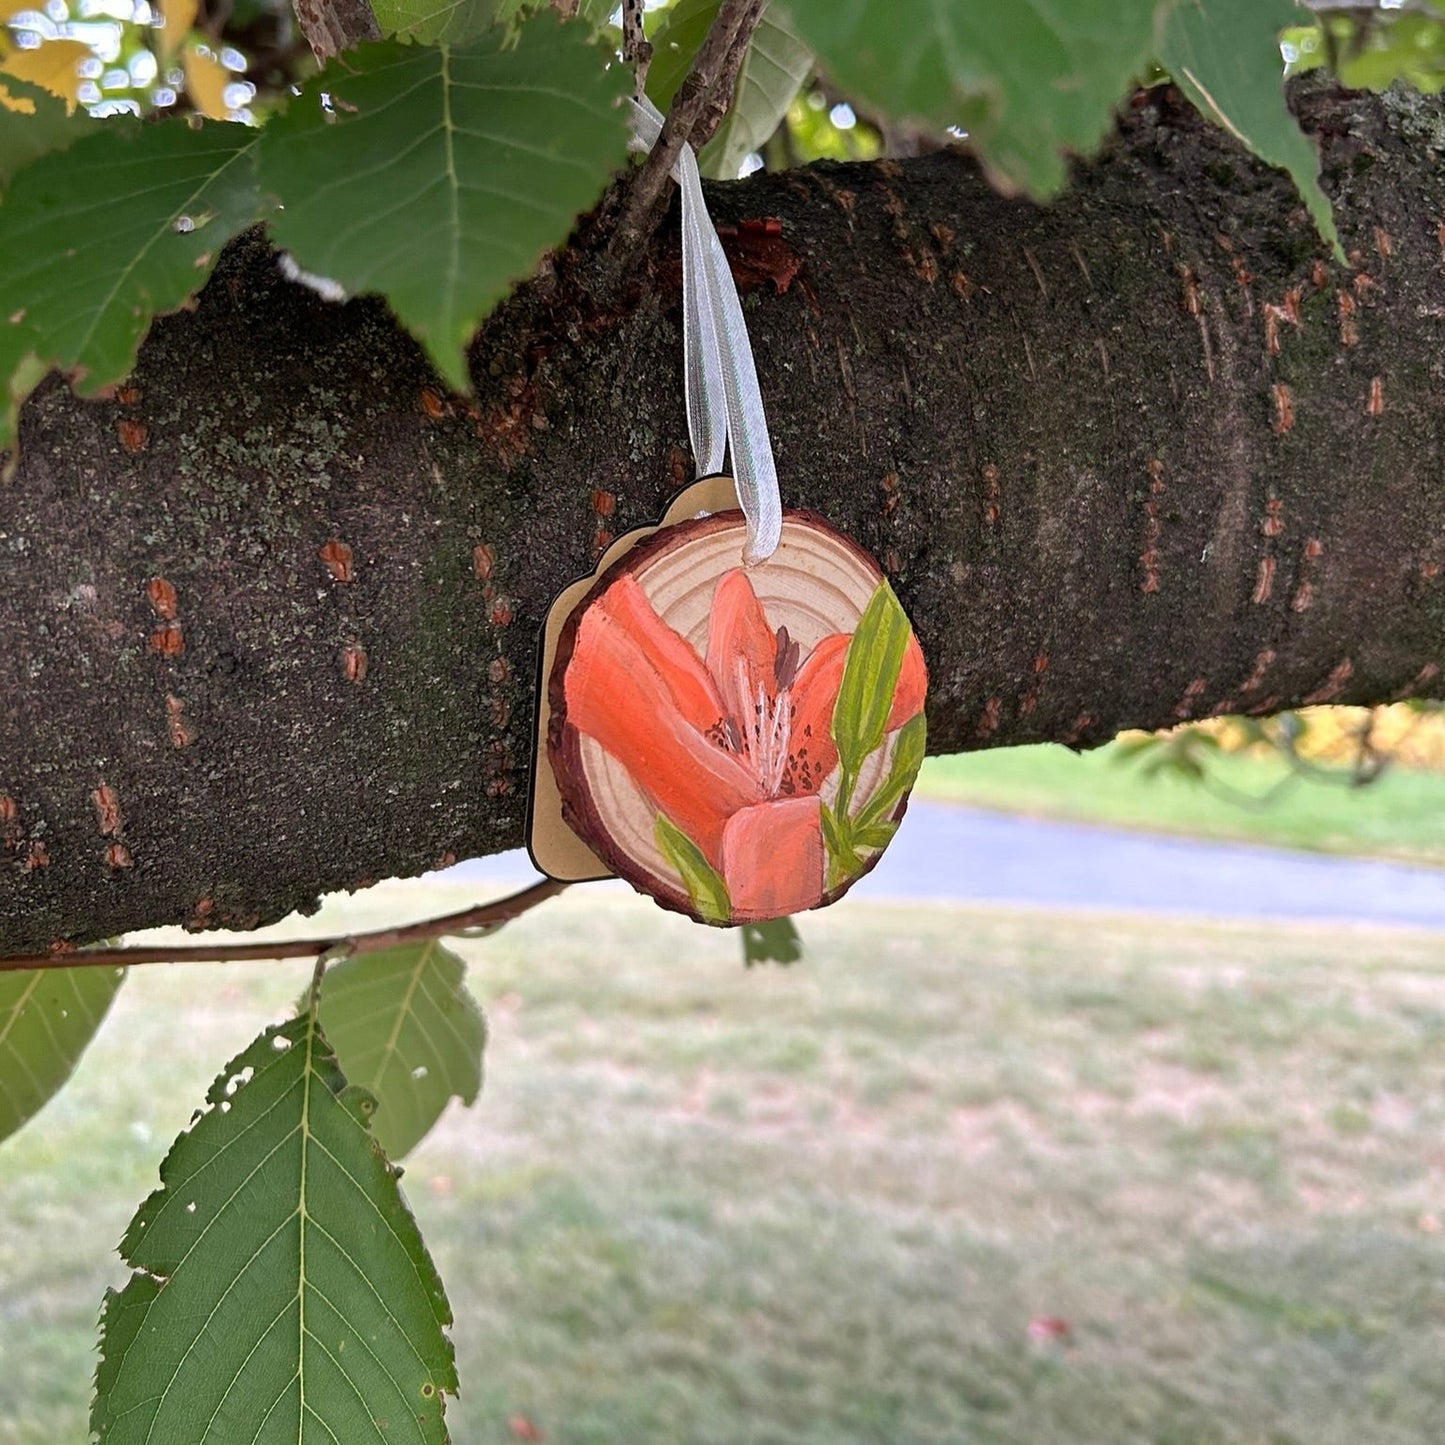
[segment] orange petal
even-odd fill
[[[922,710],[928,683],[927,667],[917,637],[911,632],[886,726],[890,731],[900,727]]]
[[[763,796],[758,782],[732,755],[710,742],[678,707],[672,686],[636,635],[608,612],[594,606],[584,614],[564,680],[567,720],[583,734],[593,738],[624,767],[641,789],[700,847],[714,868],[720,868],[724,825],[735,812]]]
[[[821,828],[819,799],[815,796],[768,801],[743,808],[728,821],[722,838],[722,871],[727,886],[734,922],[761,921],[812,908],[821,901],[825,888],[825,852]]]
[[[816,793],[837,763],[837,750],[831,734],[833,710],[841,682],[849,639],[847,634],[832,634],[822,639],[802,665],[792,686],[792,716],[790,730],[790,758],[788,775],[798,793]]]
[[[770,704],[776,693],[775,667],[778,643],[744,569],[736,568],[721,577],[714,592],[707,648],[707,665],[731,717],[739,727],[751,729],[756,723],[757,693],[761,685]]]
[[[694,728],[705,733],[721,721],[725,708],[708,672],[692,646],[661,620],[633,575],[626,572],[611,585],[593,607],[599,608],[633,639],[646,662],[664,679],[680,712]]]

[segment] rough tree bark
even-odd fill
[[[964,157],[812,169],[713,188],[711,198],[741,276],[787,502],[822,511],[881,559],[913,617],[933,670],[929,742],[935,752],[1051,739],[1088,746],[1120,730],[1218,713],[1440,693],[1445,633],[1445,346],[1445,108],[1413,97],[1306,95],[1351,265],[1330,264],[1286,183],[1157,91],[1137,104],[1110,149],[1050,208],[995,196]],[[586,282],[605,237],[587,233],[489,321],[473,350],[476,401],[446,397],[417,350],[373,300],[333,307],[282,279],[261,237],[234,243],[193,311],[157,323],[132,382],[107,401],[81,402],[54,379],[24,409],[19,467],[0,497],[0,951],[15,953],[166,922],[249,927],[310,906],[318,893],[518,844],[526,801],[537,628],[554,591],[590,566],[604,535],[650,521],[687,473],[675,230],[663,228],[626,296],[603,303]]]

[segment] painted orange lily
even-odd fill
[[[768,919],[813,907],[824,899],[827,869],[819,794],[839,762],[830,728],[850,639],[844,632],[827,635],[804,657],[785,627],[771,627],[746,572],[741,567],[725,573],[715,589],[705,657],[660,619],[632,574],[623,573],[583,615],[565,681],[567,720],[615,759],[663,814],[694,843],[727,887],[732,923]],[[922,711],[927,675],[921,651],[911,636],[886,725],[895,730]]]

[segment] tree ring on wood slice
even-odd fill
[[[617,874],[667,907],[719,926],[762,921],[830,903],[873,866],[898,825],[924,753],[927,668],[907,616],[873,559],[811,512],[788,511],[776,553],[762,564],[743,566],[746,526],[742,513],[731,510],[663,529],[608,569],[569,617],[561,632],[548,684],[551,717],[546,744],[566,822]]]

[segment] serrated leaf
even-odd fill
[[[29,166],[14,178],[0,208],[0,327],[18,315],[35,335],[41,358],[70,371],[78,391],[89,395],[127,375],[152,317],[177,308],[202,286],[223,243],[266,213],[252,171],[251,152],[259,132],[243,126],[211,123],[199,128],[171,120],[151,124],[111,126]]]
[[[1300,16],[1293,0],[1208,0],[1181,0],[1166,21],[1157,58],[1197,108],[1228,131],[1259,158],[1290,173],[1318,229],[1340,261],[1344,260],[1329,201],[1319,184],[1319,156],[1313,143],[1301,130],[1286,105],[1282,62],[1278,42],[1281,31]]]
[[[954,0],[906,10],[875,0],[787,0],[797,36],[817,53],[821,67],[846,94],[867,102],[878,113],[943,126],[962,125],[996,185],[1044,199],[1060,191],[1066,179],[1065,154],[1094,151],[1111,125],[1113,110],[1155,52],[1160,21],[1173,0]]]
[[[64,99],[72,110],[76,105],[82,80],[78,66],[94,54],[89,46],[74,40],[60,38],[44,40],[38,47],[13,50],[0,61],[0,72],[37,85]]]
[[[31,392],[48,373],[49,369],[39,358],[36,351],[37,339],[23,321],[18,323],[0,324],[0,450],[9,449],[16,437],[20,407]],[[0,484],[8,483],[17,461],[15,453],[11,452],[0,469]]]
[[[482,1012],[465,986],[465,963],[435,939],[357,956],[326,969],[319,1003],[321,1023],[348,1080],[373,1094],[377,1107],[370,1126],[389,1158],[400,1159],[430,1130],[453,1096],[474,1104],[481,1087],[486,1028]]]
[[[784,917],[761,922],[750,922],[742,925],[741,932],[745,966],[749,967],[766,962],[775,962],[785,966],[798,961],[803,955],[802,940],[791,918]]]
[[[104,966],[0,973],[0,1139],[4,1139],[34,1115],[65,1083],[104,1018],[124,977],[124,971]]]
[[[374,0],[373,9],[383,33],[430,43],[440,41],[463,43],[484,33],[495,23],[515,16],[521,8],[520,0]]]
[[[834,707],[831,730],[844,771],[856,776],[864,761],[882,742],[911,631],[907,617],[887,581],[881,581],[865,609],[848,644],[841,683]]]
[[[230,112],[223,95],[233,77],[215,56],[198,46],[188,46],[183,53],[182,60],[186,92],[200,112],[211,119],[224,120]]]
[[[120,1246],[135,1273],[123,1290],[106,1294],[91,1428],[105,1445],[336,1445],[444,1445],[443,1396],[457,1388],[446,1296],[389,1165],[367,1127],[370,1097],[347,1085],[312,1010],[266,1031],[227,1066],[208,1092],[207,1108],[175,1142],[161,1167],[162,1186],[141,1205]]]
[[[61,150],[85,134],[92,123],[82,116],[72,115],[63,101],[48,91],[15,79],[0,80],[0,192],[16,172],[43,154]]]
[[[38,357],[23,331],[18,328],[9,328],[13,334],[8,337],[0,336],[0,341],[10,341],[14,343],[10,349],[0,346],[0,376],[9,376],[0,389],[0,450],[11,448],[17,434],[19,409],[29,395],[49,372],[49,367]],[[19,458],[11,451],[0,470],[0,483],[8,483]]]
[[[731,903],[724,879],[713,869],[697,844],[684,833],[664,815],[658,814],[653,832],[659,849],[681,877],[696,913],[707,922],[718,924],[725,923],[731,916]]]
[[[698,156],[702,174],[714,179],[735,179],[745,155],[760,149],[772,135],[813,66],[812,52],[793,32],[785,18],[768,9],[753,32],[738,72],[732,103],[713,138]],[[717,12],[719,0],[682,0],[667,12],[665,21],[653,37],[654,57],[648,72],[647,93],[664,112],[686,73]]]
[[[263,134],[259,155],[261,181],[283,204],[272,233],[306,270],[335,279],[352,293],[380,291],[452,386],[468,389],[464,347],[489,309],[534,268],[543,251],[564,241],[578,213],[595,200],[625,152],[628,125],[618,102],[629,84],[622,67],[604,68],[604,54],[585,25],[563,25],[544,13],[522,26],[515,47],[495,32],[467,45],[418,46],[382,41],[339,56]],[[322,108],[321,94],[330,95],[334,116]]]

